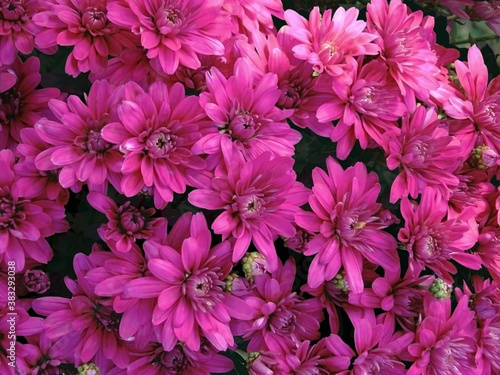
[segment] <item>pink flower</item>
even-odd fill
[[[266,74],[254,83],[254,74],[250,65],[244,58],[240,58],[235,63],[233,76],[227,79],[216,68],[212,68],[207,74],[207,92],[200,94],[200,104],[213,122],[212,132],[202,137],[193,147],[193,152],[197,154],[216,154],[221,160],[221,143],[224,138],[230,140],[233,147],[244,155],[246,159],[254,159],[260,154],[267,151],[279,156],[290,156],[294,154],[294,145],[300,140],[301,136],[299,132],[292,130],[285,120],[290,111],[282,111],[276,105],[281,93],[277,87],[277,76],[272,73]]]
[[[51,88],[37,89],[41,81],[40,68],[40,61],[35,57],[30,57],[23,63],[20,58],[16,58],[11,65],[0,66],[1,81],[0,88],[0,149],[9,148],[14,149],[17,143],[21,142],[20,131],[25,128],[32,128],[41,116],[49,100],[59,95],[59,90],[55,88]]]
[[[427,39],[426,31],[424,27],[426,22],[430,23],[430,30],[433,25],[433,18],[423,17],[422,11],[411,12],[408,7],[400,0],[390,1],[389,5],[386,0],[373,0],[367,6],[367,28],[369,32],[380,36],[374,41],[380,46],[381,56],[389,68],[389,72],[397,83],[404,96],[414,93],[419,99],[426,101],[429,97],[429,91],[437,89],[439,85],[436,76],[440,71],[436,64],[437,58],[431,44]]]
[[[250,340],[247,351],[256,351],[275,350],[280,347],[284,349],[298,345],[304,340],[314,340],[319,339],[319,324],[323,319],[322,307],[320,301],[316,299],[305,299],[296,295],[292,290],[295,274],[295,264],[294,260],[288,260],[283,267],[281,264],[273,274],[266,273],[255,277],[255,287],[251,294],[243,297],[244,301],[249,305],[249,309],[252,313],[252,318],[236,319],[231,322],[232,331],[237,336],[241,336],[246,340]]]
[[[34,162],[38,169],[45,171],[53,170],[55,165],[62,168],[59,174],[59,183],[66,188],[79,182],[88,183],[95,188],[102,186],[108,180],[114,181],[112,175],[120,170],[122,157],[116,147],[106,141],[102,135],[102,128],[114,119],[115,108],[121,91],[116,89],[105,81],[100,81],[93,84],[91,88],[85,104],[78,97],[73,95],[69,96],[66,102],[54,99],[49,102],[49,106],[58,121],[54,121],[44,118],[38,121],[35,127],[40,137],[51,146],[39,154]]]
[[[243,34],[247,36],[251,39],[256,36],[266,34],[272,34],[275,29],[273,20],[273,16],[283,20],[283,6],[282,1],[278,0],[224,0],[223,7],[230,15],[233,26],[233,33],[238,34]]]
[[[24,287],[26,288],[27,292],[31,293],[44,294],[50,287],[50,280],[48,275],[44,271],[37,269],[32,270],[28,270],[24,272],[23,279]]]
[[[58,45],[65,46],[74,46],[67,59],[65,69],[67,73],[75,77],[84,72],[91,71],[99,73],[103,72],[107,65],[108,56],[118,56],[124,47],[133,48],[130,38],[131,33],[121,28],[109,21],[106,6],[107,0],[50,0],[46,11],[40,12],[33,17],[34,24],[44,29],[36,35],[35,41],[38,47],[45,48]]]
[[[104,141],[119,145],[121,151],[125,156],[121,169],[123,176],[120,187],[128,198],[135,195],[145,187],[155,187],[164,201],[169,202],[173,200],[173,193],[183,193],[186,189],[186,174],[189,169],[200,170],[205,168],[205,162],[202,158],[191,153],[191,147],[201,137],[200,132],[204,125],[204,114],[199,106],[197,96],[185,97],[184,88],[181,84],[175,84],[169,89],[164,83],[158,82],[150,86],[147,93],[135,83],[131,82],[124,87],[124,99],[118,108],[119,122],[113,122],[105,126],[102,131]],[[155,206],[159,206],[155,199]]]
[[[135,35],[140,35],[143,48],[148,50],[147,57],[151,59],[157,59],[165,73],[174,74],[180,64],[195,69],[200,67],[199,55],[223,55],[224,47],[220,40],[229,35],[229,18],[221,12],[222,0],[194,0],[188,2],[177,0],[167,2],[158,0],[130,0],[126,3],[118,0],[109,0],[108,7],[108,18],[117,25],[130,29]]]
[[[235,342],[229,326],[231,317],[247,318],[250,312],[248,306],[237,297],[223,292],[224,280],[232,269],[231,254],[231,244],[225,240],[210,250],[212,238],[205,219],[202,213],[194,215],[187,212],[176,224],[169,235],[172,239],[167,246],[148,240],[144,245],[146,251],[156,255],[148,260],[148,269],[152,275],[129,281],[125,287],[125,296],[137,298],[157,298],[152,320],[153,324],[160,327],[158,337],[161,341],[165,350],[170,351],[174,348],[178,340],[183,341],[190,350],[196,351],[200,350],[201,338],[205,337],[217,350],[225,350]]]
[[[391,224],[383,219],[382,205],[376,202],[380,189],[377,175],[373,172],[368,174],[364,164],[358,163],[344,171],[340,165],[330,156],[326,162],[329,174],[318,168],[314,168],[312,177],[314,185],[308,202],[314,212],[299,211],[295,216],[295,221],[300,227],[317,234],[309,243],[305,255],[317,254],[312,263],[308,276],[308,284],[313,288],[317,287],[323,282],[332,279],[339,271],[343,265],[346,271],[349,288],[355,292],[361,292],[363,288],[363,281],[361,275],[363,267],[363,258],[386,269],[397,268],[398,260],[396,250],[396,241],[390,234],[381,230]]]
[[[472,269],[478,269],[482,266],[480,259],[475,255],[466,252],[475,245],[478,239],[477,225],[473,219],[467,221],[463,214],[453,219],[446,220],[447,208],[446,202],[438,192],[428,187],[424,191],[419,205],[412,204],[408,198],[404,198],[401,202],[401,211],[406,226],[399,231],[398,239],[405,244],[410,255],[409,264],[410,271],[415,278],[426,266],[434,271],[437,275],[449,283],[454,282],[450,274],[456,273],[458,269],[449,261],[452,259],[465,266]]]
[[[452,189],[459,184],[459,180],[453,173],[461,162],[461,150],[460,141],[449,135],[447,131],[439,126],[437,115],[433,109],[426,110],[424,106],[418,106],[411,117],[408,115],[403,117],[401,130],[385,134],[383,142],[387,157],[387,166],[392,170],[400,167],[400,172],[392,184],[391,190],[390,201],[395,203],[398,199],[409,195],[414,199],[428,186],[441,194],[448,200],[451,195]]]
[[[377,35],[364,32],[366,23],[357,19],[360,11],[354,7],[346,10],[340,6],[332,16],[332,9],[327,9],[322,16],[318,7],[314,7],[309,16],[309,20],[304,19],[301,15],[292,10],[285,11],[285,19],[287,23],[284,30],[301,43],[292,48],[297,59],[308,61],[312,66],[314,72],[319,74],[325,71],[330,75],[344,81],[351,81],[347,73],[353,70],[354,58],[358,56],[371,55],[376,55],[379,50],[378,46],[372,42]]]
[[[340,120],[336,125],[330,136],[333,141],[337,142],[336,155],[341,159],[345,159],[353,148],[356,138],[364,150],[374,141],[380,145],[382,136],[386,132],[397,127],[396,121],[408,111],[403,103],[398,89],[394,82],[387,73],[387,69],[384,63],[379,60],[374,60],[365,65],[359,65],[354,62],[353,83],[333,82],[332,89],[335,95],[319,107],[316,115],[320,122],[325,123],[334,120]]]
[[[500,1],[496,0],[488,0],[486,1],[474,2],[471,12],[471,17],[475,20],[482,21],[486,21],[486,25],[491,29],[498,35],[500,35]]]
[[[498,282],[500,282],[500,228],[495,224],[491,224],[481,228],[478,239],[478,247],[476,251],[481,259],[483,265],[489,272],[491,276]]]
[[[188,197],[189,202],[198,207],[213,210],[223,209],[225,211],[217,217],[212,226],[215,233],[222,234],[223,238],[234,237],[235,241],[232,258],[234,263],[241,259],[252,241],[258,250],[266,259],[271,270],[276,270],[279,262],[274,245],[277,236],[292,237],[295,233],[295,229],[292,224],[294,213],[306,202],[308,191],[302,184],[295,181],[296,176],[292,169],[293,159],[286,157],[276,157],[272,159],[271,153],[265,152],[252,161],[244,162],[241,156],[230,148],[227,144],[223,146],[229,150],[224,152],[227,171],[217,171],[214,177],[206,188],[196,190],[190,193]]]

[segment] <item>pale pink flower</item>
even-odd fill
[[[295,233],[295,228],[292,224],[294,214],[302,204],[306,203],[308,191],[301,183],[295,181],[296,176],[292,168],[294,161],[288,157],[276,157],[272,159],[271,153],[265,152],[252,161],[245,162],[239,154],[230,148],[226,142],[224,154],[227,171],[216,171],[214,178],[210,181],[207,187],[191,192],[188,197],[189,202],[198,207],[213,210],[223,209],[225,211],[217,217],[212,226],[215,233],[222,234],[223,238],[234,237],[235,241],[232,258],[234,262],[241,259],[252,242],[267,261],[271,270],[276,270],[279,263],[274,243],[277,236],[292,237]]]
[[[11,65],[0,66],[1,81],[0,88],[0,150],[8,147],[14,150],[16,145],[21,141],[20,133],[23,128],[32,128],[35,124],[42,116],[42,112],[46,107],[49,100],[59,95],[59,90],[55,88],[51,88],[37,89],[41,80],[39,59],[35,57],[30,57],[24,63],[20,58],[16,58]]]
[[[372,42],[377,38],[376,34],[364,32],[366,24],[363,20],[357,20],[360,11],[353,6],[347,10],[342,7],[338,8],[332,16],[332,9],[326,10],[322,16],[318,7],[314,7],[307,20],[293,10],[285,10],[285,19],[287,23],[284,30],[300,42],[293,49],[296,58],[307,61],[311,64],[314,72],[320,75],[324,70],[330,75],[341,80],[349,82],[351,79],[348,73],[353,70],[354,57],[368,55],[376,55],[379,51],[378,46]]]
[[[403,198],[401,202],[401,213],[405,221],[405,227],[400,230],[398,236],[399,241],[405,244],[410,256],[409,263],[409,269],[413,276],[417,277],[421,271],[428,267],[448,283],[452,283],[453,279],[450,274],[455,274],[458,269],[449,261],[452,259],[471,269],[480,269],[481,261],[477,255],[466,252],[475,245],[478,239],[478,231],[476,222],[472,219],[468,220],[467,216],[461,215],[452,219],[446,219],[447,211],[447,204],[439,192],[428,187],[424,191],[419,205],[410,202],[409,198]]]
[[[87,183],[96,188],[105,184],[107,180],[114,181],[111,175],[120,171],[122,157],[117,148],[105,140],[102,135],[102,130],[105,125],[114,120],[116,113],[115,107],[119,101],[120,90],[104,81],[100,81],[93,84],[84,104],[81,99],[74,95],[69,96],[66,102],[54,99],[49,102],[49,106],[58,121],[54,121],[44,118],[38,121],[35,127],[40,137],[51,146],[39,154],[35,161],[36,167],[44,171],[54,170],[54,165],[62,168],[58,177],[61,185],[66,188],[79,182]]]
[[[185,96],[183,85],[176,83],[170,89],[163,83],[157,82],[150,86],[147,92],[134,82],[131,82],[124,87],[124,99],[118,107],[118,122],[113,122],[105,126],[102,131],[103,140],[119,146],[124,158],[121,170],[123,177],[121,181],[121,188],[127,197],[131,197],[137,194],[145,187],[155,187],[165,202],[171,202],[173,198],[173,193],[183,193],[186,189],[186,174],[189,169],[200,170],[205,168],[205,162],[202,158],[191,153],[191,147],[201,137],[200,130],[205,124],[205,115],[200,107],[196,96]]]
[[[422,106],[418,106],[412,115],[403,116],[401,129],[385,134],[382,141],[387,155],[387,165],[391,171],[399,167],[400,172],[392,184],[390,200],[393,204],[400,198],[408,196],[415,198],[428,186],[443,195],[446,199],[450,198],[453,188],[459,185],[459,180],[453,173],[461,163],[461,145],[459,141],[448,134],[447,130],[439,126],[437,115],[433,108],[428,110]]]
[[[159,0],[130,0],[126,2],[118,0],[108,0],[108,18],[117,25],[127,28],[135,34],[140,35],[142,47],[148,50],[147,57],[151,59],[157,59],[165,73],[172,74],[177,70],[179,64],[194,69],[200,68],[200,61],[198,55],[224,55],[224,47],[220,39],[224,39],[229,36],[230,28],[229,17],[222,12],[223,0],[196,0],[190,1],[172,0],[167,2]]]
[[[347,280],[351,289],[356,292],[361,292],[363,288],[363,281],[361,275],[363,267],[363,258],[386,269],[390,269],[397,266],[396,240],[389,234],[382,230],[392,223],[385,220],[381,204],[376,203],[380,190],[377,176],[374,172],[368,173],[364,164],[358,163],[344,171],[340,165],[330,156],[326,161],[328,174],[318,168],[314,168],[312,177],[314,185],[309,200],[313,212],[300,211],[295,216],[295,221],[301,227],[317,234],[308,244],[308,248],[303,254],[308,255],[317,254],[312,263],[308,276],[308,284],[313,288],[317,287],[323,282],[332,279],[343,265],[347,275]]]

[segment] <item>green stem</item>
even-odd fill
[[[462,40],[451,42],[456,45],[467,44],[474,44],[478,42],[480,42],[494,40],[500,39],[500,36],[496,35],[491,35],[474,38],[470,37],[472,38],[466,40]]]

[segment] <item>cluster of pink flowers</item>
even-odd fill
[[[437,44],[433,17],[412,10],[400,0],[370,0],[363,20],[357,7],[322,10],[314,6],[306,17],[276,0],[0,0],[0,361],[0,374],[156,375],[229,373],[237,365],[251,375],[368,374],[500,374],[500,77],[491,78],[478,46],[470,47],[466,61],[459,61],[460,51]],[[463,18],[480,19],[500,33],[500,1],[434,1]],[[88,79],[89,88],[85,93],[49,87],[55,73],[43,65],[58,48],[67,82]]]

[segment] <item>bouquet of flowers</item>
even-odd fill
[[[399,0],[348,1],[208,0],[0,0],[0,373],[29,375],[209,375],[448,374],[479,375],[500,374],[500,71],[498,55],[500,24],[500,1],[444,0],[403,2]],[[477,27],[482,31],[461,40],[459,34]]]

